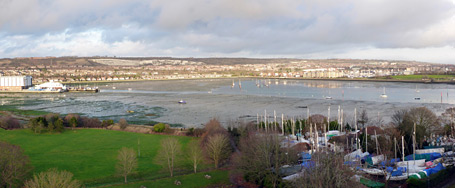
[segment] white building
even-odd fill
[[[15,91],[25,89],[32,86],[32,77],[30,76],[0,76],[0,90],[7,91]]]
[[[65,86],[62,84],[58,82],[55,82],[52,81],[45,83],[35,86],[35,89],[39,89],[56,90],[66,90],[66,86]]]

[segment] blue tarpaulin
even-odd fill
[[[442,157],[443,156],[439,153],[425,153],[423,154],[415,154],[415,160],[419,160],[424,159],[427,161],[429,161],[437,159]],[[406,155],[405,160],[414,160],[414,154],[412,154],[407,156]]]
[[[396,170],[397,171],[393,171],[392,174],[391,172],[392,176],[401,176],[402,175],[402,171]]]
[[[315,166],[315,162],[313,161],[306,161],[304,162],[300,165],[304,168],[311,168]]]
[[[431,176],[430,175],[438,172],[446,168],[440,163],[438,165],[432,168],[427,169],[423,170],[426,172],[427,176]]]
[[[393,171],[393,167],[388,167],[387,166],[386,171],[390,173],[391,172]]]
[[[311,160],[311,154],[310,153],[302,152],[301,155],[304,161],[309,160]]]

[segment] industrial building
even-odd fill
[[[32,86],[32,77],[30,76],[0,76],[0,91],[20,91],[23,89],[27,89]]]

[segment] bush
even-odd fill
[[[101,127],[101,123],[99,119],[95,118],[82,117],[81,120],[82,127],[93,128]]]
[[[54,168],[52,169],[47,170],[49,171],[39,173],[38,175],[34,175],[34,177],[26,182],[24,187],[29,188],[54,187],[77,188],[81,187],[81,183],[78,181],[73,179],[73,174],[69,172],[64,170],[62,171],[58,171],[58,170]]]
[[[153,126],[153,130],[156,132],[164,132],[165,128],[166,130],[166,125],[163,123],[159,123]]]
[[[65,116],[64,121],[65,125],[69,127],[73,127],[71,125],[71,119],[73,119],[74,117],[75,121],[75,122],[79,123],[80,121],[80,115],[76,114],[69,114]],[[79,125],[74,126],[76,127]]]
[[[118,123],[121,129],[123,130],[128,126],[128,122],[124,119],[122,119],[124,118],[120,119]]]
[[[0,128],[7,129],[14,129],[21,128],[20,125],[19,121],[16,119],[10,116],[1,116],[0,119]]]
[[[104,128],[114,124],[113,120],[109,119],[110,120],[103,120],[101,124],[101,128],[102,126]]]
[[[22,149],[18,146],[10,144],[6,142],[0,141],[0,187],[21,187],[26,179],[30,176],[33,169],[28,158],[24,153]]]

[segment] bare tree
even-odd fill
[[[118,151],[117,161],[116,168],[118,174],[123,176],[124,178],[125,183],[127,183],[127,176],[133,172],[137,167],[137,157],[136,152],[132,149],[124,147]]]
[[[173,175],[175,164],[177,158],[176,158],[181,152],[181,146],[177,138],[169,137],[168,138],[162,139],[161,142],[161,148],[159,153],[160,161],[165,163],[170,173],[170,176],[173,177]]]
[[[396,126],[398,126],[402,124],[404,120],[405,116],[408,112],[408,110],[404,109],[400,109],[402,110],[396,110],[392,116],[391,119],[392,117],[392,123]]]
[[[361,123],[361,129],[363,126],[364,128],[366,124],[367,124],[369,120],[368,115],[366,111],[366,109],[362,109],[364,110],[361,112],[359,117],[357,121],[360,125]]]
[[[454,136],[455,126],[455,122],[454,124],[455,118],[455,108],[453,107],[446,109],[444,113],[441,114],[441,123],[442,121],[445,125],[450,127],[450,131],[449,131],[452,136]]]
[[[29,180],[25,182],[25,188],[42,188],[46,187],[53,188],[61,187],[70,188],[78,188],[82,187],[81,183],[77,180],[73,180],[73,174],[67,171],[58,171],[58,170],[54,168],[52,169],[47,170],[49,171],[39,173],[38,175],[34,175],[33,179]]]
[[[312,161],[308,162],[304,167],[303,175],[298,178],[294,183],[294,187],[310,188],[315,187],[349,187],[353,188],[358,187],[363,187],[359,184],[350,178],[355,174],[349,169],[349,167],[343,164],[343,158],[341,154],[337,153],[317,153],[312,156]]]
[[[197,168],[198,166],[202,161],[204,157],[201,149],[200,144],[197,140],[192,140],[188,145],[188,160],[192,163],[194,172],[195,173],[197,172]]]
[[[219,168],[219,163],[228,158],[231,152],[230,142],[228,137],[224,134],[215,134],[213,135],[208,137],[207,143],[206,143],[205,147],[208,158],[214,162],[215,166],[215,168]]]
[[[259,134],[250,134],[242,138],[240,142],[240,154],[235,159],[235,165],[237,170],[244,176],[246,181],[265,187],[281,187],[281,174],[278,173],[281,166],[287,164],[297,163],[297,153],[287,147],[282,149],[280,144],[282,140],[277,134],[272,134],[263,132]]]
[[[26,178],[27,178],[31,175],[32,167],[27,156],[23,154],[23,150],[18,146],[14,145],[4,142],[0,141],[0,187],[20,187]]]
[[[435,131],[440,129],[441,128],[439,125],[437,116],[430,110],[428,108],[424,107],[416,107],[418,108],[413,108],[406,114],[409,116],[405,116],[406,119],[410,121],[424,127],[429,131]]]
[[[8,115],[9,116],[0,116],[0,128],[7,129],[14,129],[21,128],[19,121],[13,117]]]
[[[128,126],[128,122],[124,119],[123,118],[119,120],[119,125],[122,130],[123,130]]]

